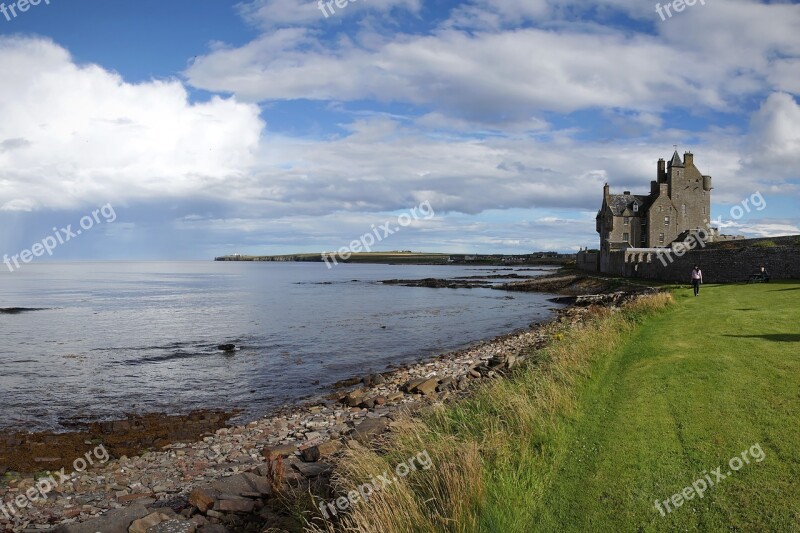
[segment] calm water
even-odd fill
[[[504,292],[488,289],[432,289],[381,285],[378,280],[493,274],[486,269],[443,266],[342,265],[330,270],[321,263],[229,263],[195,262],[161,263],[108,263],[32,264],[15,273],[0,273],[0,307],[49,308],[17,315],[0,314],[0,426],[30,429],[59,429],[59,420],[117,417],[129,412],[183,412],[199,408],[244,408],[250,418],[291,401],[321,393],[322,389],[338,380],[410,362],[519,328],[548,317],[557,305],[547,302],[548,295]],[[225,342],[242,347],[233,355],[224,355],[216,347]]]

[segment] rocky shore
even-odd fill
[[[344,449],[367,445],[375,436],[397,428],[399,419],[426,406],[456,399],[487,380],[500,378],[520,364],[529,352],[544,346],[552,335],[581,321],[585,309],[578,305],[561,310],[553,322],[501,337],[421,363],[383,373],[364,376],[342,384],[345,388],[325,398],[240,426],[219,428],[207,437],[191,442],[174,442],[135,457],[120,456],[73,473],[68,466],[51,479],[59,483],[42,495],[42,479],[48,475],[12,478],[0,486],[0,529],[13,532],[54,531],[69,533],[112,533],[292,531],[302,526],[286,510],[284,494],[307,491],[311,485],[326,486],[337,457]],[[606,294],[585,303],[617,305],[635,293],[626,291]],[[86,439],[85,452],[90,452],[99,441]]]

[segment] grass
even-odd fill
[[[376,494],[367,504],[357,505],[337,526],[352,531],[414,532],[443,531],[668,531],[673,530],[756,531],[797,529],[800,509],[800,380],[798,282],[751,285],[705,286],[697,299],[686,288],[667,294],[646,298],[618,313],[598,309],[584,327],[560,330],[552,346],[533,355],[533,362],[510,379],[492,382],[470,399],[440,409],[409,425],[382,453],[358,452],[345,462],[338,482],[344,491],[426,449],[435,465],[429,471],[420,471]],[[664,501],[719,465],[727,473],[729,460],[758,444],[765,455],[762,462],[752,461],[698,497],[662,517],[653,504],[656,499]]]
[[[773,248],[777,246],[777,245],[774,241],[770,240],[765,240],[763,241],[758,241],[754,243],[753,244],[754,247],[765,248]]]

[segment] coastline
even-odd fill
[[[438,355],[379,374],[354,378],[342,384],[345,388],[311,400],[282,408],[253,422],[203,432],[192,442],[169,442],[156,451],[149,451],[132,458],[123,455],[76,475],[52,491],[47,497],[9,519],[0,511],[0,525],[11,531],[23,531],[33,526],[39,529],[65,523],[66,531],[81,531],[68,524],[92,520],[109,510],[127,520],[131,508],[138,514],[156,507],[192,512],[192,492],[200,487],[262,468],[277,456],[285,459],[285,478],[295,482],[325,476],[331,465],[320,460],[340,449],[342,440],[353,440],[366,444],[371,437],[393,426],[398,419],[423,407],[461,397],[484,381],[502,376],[518,364],[524,351],[540,348],[548,341],[549,324],[569,319],[580,307],[570,306],[556,311],[552,318],[527,328],[478,342],[466,348]],[[0,488],[0,499],[6,503],[37,485],[34,477],[15,478]],[[197,526],[216,518],[212,515],[195,515]],[[612,293],[608,301],[616,304],[625,293]],[[86,439],[85,446],[88,452],[98,442]]]

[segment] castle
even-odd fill
[[[608,183],[604,185],[602,205],[596,217],[596,229],[600,236],[600,247],[598,267],[601,272],[611,272],[612,254],[633,249],[652,250],[666,248],[676,242],[682,241],[693,232],[708,231],[707,225],[710,217],[712,178],[701,173],[694,163],[694,155],[690,152],[685,152],[683,161],[676,150],[670,161],[658,159],[656,180],[651,181],[650,193],[646,195],[633,195],[629,190],[621,194],[611,194]]]

